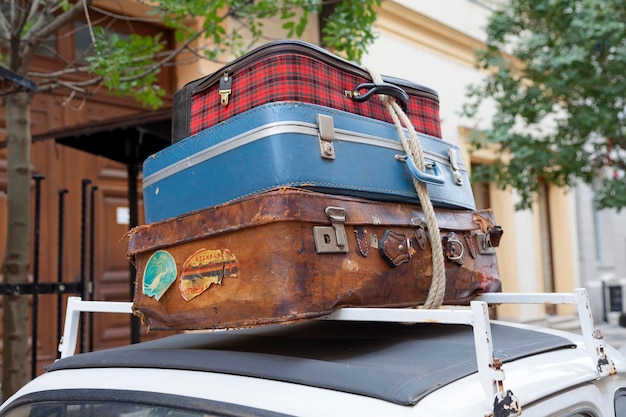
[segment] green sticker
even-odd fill
[[[143,277],[143,293],[149,297],[154,297],[158,301],[163,295],[176,278],[177,274],[176,262],[170,253],[164,250],[160,250],[151,255],[145,267]]]

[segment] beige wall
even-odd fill
[[[551,213],[551,224],[552,230],[554,261],[553,259],[554,271],[555,291],[560,292],[571,292],[578,286],[577,267],[577,238],[575,230],[575,215],[573,203],[569,190],[566,190],[555,187],[550,187],[548,196]],[[558,314],[571,314],[575,312],[574,306],[568,305],[558,307]]]
[[[474,49],[478,48],[483,44],[472,37],[455,30],[424,14],[416,12],[393,1],[383,1],[380,9],[376,26],[379,30],[396,37],[399,37],[414,44],[417,48],[429,50],[445,56],[449,59],[473,67],[474,63]]]

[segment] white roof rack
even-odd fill
[[[500,360],[494,356],[488,305],[501,304],[569,304],[577,306],[583,339],[599,378],[616,373],[616,369],[612,361],[606,356],[604,340],[599,331],[595,331],[587,291],[581,288],[571,293],[489,293],[478,296],[471,302],[469,307],[463,306],[435,310],[396,308],[344,308],[322,318],[328,320],[454,324],[471,325],[473,329],[478,368],[478,375],[487,399],[486,407],[490,411],[485,415],[502,416],[512,416],[521,414],[519,403],[513,393],[504,389],[504,372]],[[132,313],[132,302],[113,302],[83,301],[78,297],[70,297],[68,301],[64,332],[59,347],[62,358],[75,354],[80,312]]]
[[[94,312],[117,313],[123,313],[132,314],[132,302],[91,301],[82,301],[80,297],[69,297],[67,303],[66,314],[63,333],[59,345],[58,350],[61,354],[59,358],[63,358],[74,355],[76,350],[80,312]]]

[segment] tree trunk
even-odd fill
[[[30,121],[30,109],[31,97],[27,92],[6,96],[5,103],[7,122],[6,139],[8,156],[7,160],[8,166],[7,233],[6,250],[2,268],[5,284],[28,283],[30,266],[31,185],[30,150],[31,144]],[[28,297],[23,295],[5,295],[3,299],[3,357],[2,398],[6,399],[29,381],[28,328]]]

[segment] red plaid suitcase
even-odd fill
[[[385,94],[393,96],[405,110],[417,131],[441,138],[438,94],[432,89],[398,78],[383,76],[383,84],[374,84],[369,73],[366,69],[332,54],[312,44],[294,40],[282,40],[268,43],[259,47],[212,74],[189,83],[174,94],[172,137],[172,144],[177,142],[245,111],[269,102],[284,101],[302,102],[324,106],[392,123],[392,119],[381,101],[374,95]]]

